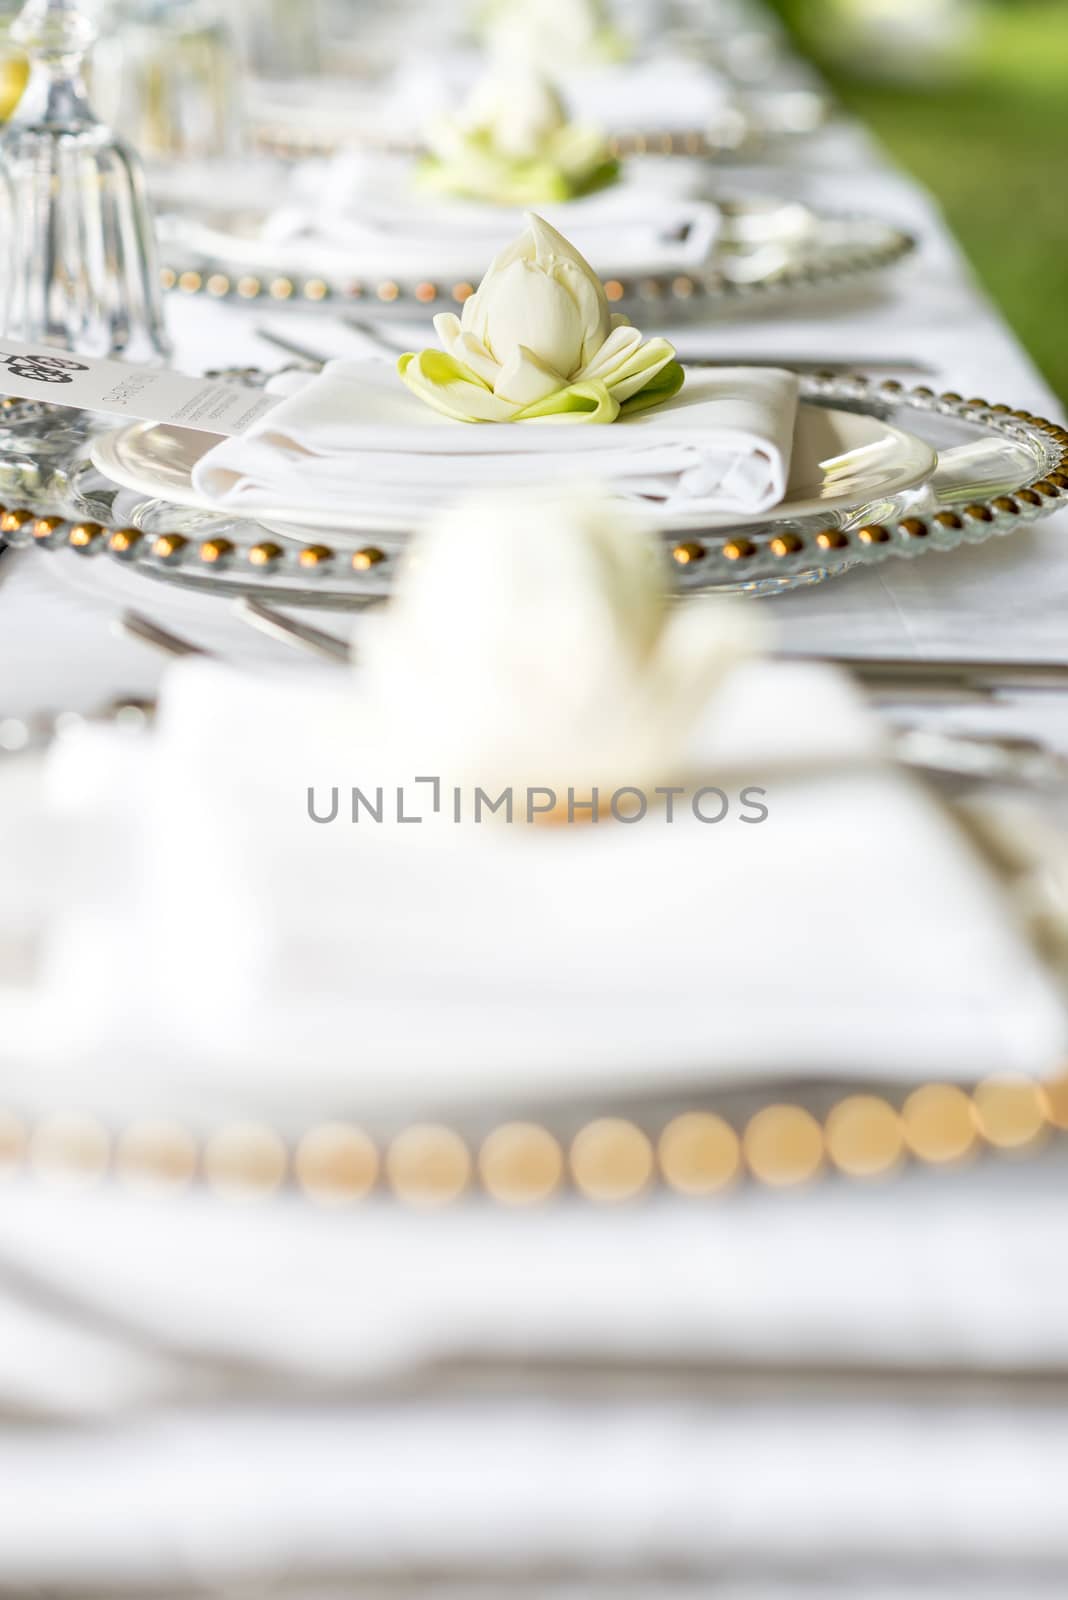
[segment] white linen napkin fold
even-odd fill
[[[0,1441],[6,1524],[0,1578],[7,1595],[61,1600],[162,1594],[173,1600],[235,1594],[308,1600],[397,1593],[415,1599],[594,1600],[606,1593],[642,1600],[918,1600],[1062,1600],[1068,1566],[1068,1494],[1063,1467],[1068,1428],[1062,1404],[974,1399],[899,1406],[802,1395],[745,1406],[736,1398],[666,1403],[651,1385],[637,1400],[612,1404],[603,1391],[519,1400],[498,1397],[492,1380],[478,1401],[350,1407],[324,1403],[214,1411],[201,1406],[118,1429],[10,1430]],[[374,1318],[357,1279],[350,1277],[350,1295],[365,1303],[365,1327]],[[698,1246],[689,1275],[704,1270]]]
[[[669,402],[610,425],[479,425],[458,423],[435,412],[406,389],[394,369],[381,361],[332,361],[320,375],[287,380],[292,391],[243,436],[223,441],[203,457],[192,474],[196,491],[226,511],[279,516],[334,509],[345,502],[389,520],[419,515],[451,495],[471,488],[600,482],[618,497],[648,501],[663,511],[758,514],[782,500],[788,480],[798,399],[797,377],[786,371],[736,368],[689,374],[682,392]]]
[[[6,1184],[0,1218],[0,1255],[10,1272],[0,1294],[5,1337],[0,1365],[0,1405],[38,1418],[86,1418],[203,1396],[206,1379],[226,1380],[220,1399],[240,1399],[241,1375],[282,1399],[317,1383],[351,1395],[377,1383],[410,1380],[428,1397],[451,1370],[538,1365],[544,1387],[576,1367],[610,1359],[620,1388],[658,1368],[667,1398],[692,1401],[697,1370],[883,1371],[907,1385],[914,1372],[1068,1372],[1068,1307],[1051,1262],[1059,1258],[1068,1218],[1064,1163],[1029,1161],[942,1173],[914,1170],[885,1185],[819,1186],[780,1205],[744,1185],[712,1203],[670,1198],[617,1212],[564,1198],[517,1221],[514,1210],[460,1205],[423,1227],[388,1201],[363,1200],[357,1213],[277,1196],[269,1207],[236,1206],[199,1184],[172,1194],[102,1184],[88,1195],[54,1185]],[[52,1291],[45,1303],[29,1289],[34,1280]],[[538,1389],[536,1371],[519,1388]]]
[[[524,224],[521,207],[428,196],[415,187],[416,160],[409,157],[374,156],[347,151],[332,160],[297,170],[279,203],[277,189],[262,200],[268,212],[261,231],[247,234],[184,213],[164,223],[183,243],[261,267],[266,245],[280,271],[343,277],[425,277],[435,281],[465,279],[513,240]],[[692,162],[649,159],[628,162],[619,183],[589,196],[539,207],[539,212],[573,243],[603,277],[692,269],[707,263],[720,232],[719,207],[699,197],[700,169]]]
[[[566,63],[560,63],[559,84],[574,118],[599,125],[610,134],[702,131],[717,121],[730,108],[731,90],[723,76],[707,65],[676,55],[664,54],[639,61],[568,70]],[[376,131],[416,140],[433,118],[453,112],[485,69],[484,57],[477,51],[448,51],[414,57],[399,68],[384,94],[376,99],[373,112]]]
[[[815,666],[747,667],[716,700],[693,748],[693,767],[729,792],[734,808],[721,826],[701,826],[684,807],[672,827],[653,817],[636,827],[416,826],[349,822],[349,784],[369,794],[426,772],[416,748],[402,770],[362,743],[344,673],[256,679],[197,661],[172,669],[158,738],[140,751],[139,777],[124,755],[108,787],[107,731],[71,735],[49,766],[49,797],[10,824],[0,855],[4,882],[35,837],[46,878],[57,874],[64,903],[39,941],[39,977],[30,994],[0,994],[8,1091],[37,1100],[156,1115],[232,1113],[249,1098],[280,1125],[317,1116],[536,1103],[581,1094],[587,1100],[779,1076],[979,1077],[996,1071],[1046,1072],[1065,1052],[1064,1006],[995,881],[952,823],[919,790],[879,764],[879,733],[845,682]],[[761,827],[739,822],[739,785],[763,786],[771,815]],[[334,827],[314,826],[305,807],[310,785],[322,810],[338,784],[342,809]],[[103,981],[111,950],[124,950],[124,985]],[[451,774],[442,772],[444,816],[451,816]],[[196,967],[196,1005],[188,1004],[191,963]],[[161,963],[161,948],[185,954]]]
[[[479,219],[473,232],[460,217],[450,217],[440,205],[425,211],[415,198],[407,212],[393,221],[369,208],[351,216],[286,204],[270,215],[262,231],[247,236],[186,215],[164,221],[164,238],[231,262],[261,269],[266,255],[277,273],[345,279],[424,279],[449,282],[472,278],[489,257],[503,249],[519,230],[521,213],[508,207],[482,209],[495,215]],[[603,277],[696,269],[708,261],[719,232],[719,210],[708,202],[660,199],[628,214],[572,215],[571,204],[542,207],[543,212]],[[462,214],[476,208],[461,206]]]

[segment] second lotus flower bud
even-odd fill
[[[426,129],[430,153],[417,170],[419,187],[433,193],[477,199],[500,205],[524,205],[566,201],[612,184],[619,177],[619,163],[611,155],[604,134],[595,126],[571,120],[564,102],[547,77],[520,63],[506,63],[491,70],[477,85],[466,102],[453,115],[437,119]]]

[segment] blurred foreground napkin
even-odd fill
[[[774,369],[723,368],[713,372],[689,372],[682,393],[662,405],[609,425],[461,424],[439,414],[408,392],[391,364],[372,360],[331,362],[318,376],[287,375],[288,395],[246,434],[220,443],[194,469],[194,487],[222,509],[252,515],[331,511],[351,502],[363,517],[418,518],[464,490],[599,483],[623,498],[648,501],[662,511],[757,514],[782,500],[788,480],[798,399],[797,376]]]
[[[878,1595],[1054,1597],[1068,1572],[1068,1492],[1063,1471],[1068,1315],[1055,1265],[1067,1218],[1062,1164],[1005,1160],[952,1174],[913,1171],[891,1186],[830,1183],[782,1196],[750,1187],[708,1203],[661,1200],[616,1209],[566,1203],[526,1215],[476,1203],[427,1217],[382,1202],[326,1211],[293,1197],[256,1205],[225,1202],[204,1189],[145,1195],[111,1183],[73,1194],[31,1179],[7,1185],[0,1217],[0,1355],[2,1523],[0,1586],[10,1594],[86,1595],[340,1594],[361,1577],[380,1593],[403,1571],[405,1595],[482,1592],[553,1596],[706,1594],[729,1569],[742,1599],[856,1600],[874,1573],[905,1573]]]
[[[290,1190],[259,1206],[218,1194],[198,1180],[185,1187],[100,1185],[91,1191],[26,1180],[6,1186],[0,1220],[0,1255],[9,1271],[1,1290],[0,1404],[40,1419],[85,1419],[218,1394],[283,1397],[321,1390],[357,1398],[379,1384],[439,1395],[492,1364],[520,1392],[587,1387],[595,1362],[614,1371],[619,1389],[655,1374],[664,1399],[685,1403],[700,1389],[715,1392],[724,1372],[820,1377],[837,1368],[857,1391],[876,1369],[907,1390],[910,1375],[1007,1380],[1015,1373],[1068,1374],[1068,1302],[1053,1263],[1068,1223],[1064,1150],[940,1170],[912,1167],[881,1182],[820,1182],[784,1195],[748,1183],[703,1199],[651,1193],[624,1207],[598,1206],[565,1193],[544,1206],[516,1210],[472,1198],[441,1211],[413,1211],[382,1195],[320,1206]],[[244,1115],[262,1115],[261,1099],[250,1092]]]
[[[671,826],[654,809],[641,824],[453,824],[448,772],[437,817],[419,750],[375,752],[362,736],[345,672],[251,679],[204,662],[180,666],[167,683],[158,738],[142,744],[92,729],[67,737],[48,766],[46,802],[10,824],[0,844],[9,904],[53,901],[36,934],[36,982],[6,992],[3,1019],[8,1059],[27,1063],[20,1085],[33,1098],[63,1095],[145,1110],[236,1107],[250,1094],[285,1122],[316,1114],[593,1098],[796,1076],[976,1077],[998,1069],[1046,1073],[1066,1047],[1063,1003],[999,886],[950,817],[881,760],[880,734],[846,682],[818,667],[756,665],[738,670],[710,707],[687,764],[729,800],[722,822],[700,823],[685,800]],[[383,792],[384,822],[351,821],[351,787]],[[740,791],[764,788],[767,820],[743,823]],[[322,816],[336,786],[339,817],[329,826],[309,820],[308,788]],[[393,822],[398,787],[420,826]]]

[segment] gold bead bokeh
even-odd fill
[[[389,1146],[385,1159],[387,1178],[393,1191],[402,1202],[418,1208],[436,1208],[455,1201],[467,1188],[471,1178],[472,1162],[466,1142],[453,1130],[437,1124],[417,1124],[398,1134]]]
[[[1068,1073],[1042,1083],[1019,1075],[988,1078],[971,1089],[931,1082],[914,1089],[899,1108],[880,1095],[855,1092],[836,1101],[821,1119],[798,1104],[766,1105],[738,1125],[707,1109],[683,1111],[655,1130],[621,1116],[593,1118],[567,1139],[535,1121],[505,1121],[475,1141],[443,1123],[414,1123],[384,1141],[348,1122],[325,1122],[309,1129],[291,1145],[276,1130],[259,1123],[229,1123],[200,1138],[178,1122],[142,1119],[113,1132],[94,1116],[74,1110],[43,1117],[33,1124],[0,1107],[0,1179],[24,1173],[67,1186],[89,1185],[111,1177],[138,1188],[177,1193],[197,1181],[223,1200],[246,1201],[294,1191],[322,1206],[346,1206],[383,1194],[423,1212],[442,1209],[473,1193],[512,1210],[544,1204],[569,1193],[597,1206],[631,1204],[658,1188],[694,1200],[730,1194],[744,1180],[774,1190],[802,1189],[825,1177],[867,1182],[885,1181],[910,1163],[937,1168],[954,1168],[986,1151],[1006,1158],[1041,1148],[1054,1133],[1068,1133]]]
[[[803,1108],[784,1104],[765,1107],[750,1119],[743,1136],[743,1151],[749,1169],[758,1180],[769,1186],[777,1188],[804,1184],[816,1177],[824,1164],[824,1136],[820,1124],[812,1114]]]
[[[136,1186],[180,1187],[189,1184],[196,1174],[198,1157],[196,1141],[188,1131],[179,1125],[163,1121],[131,1123],[116,1140],[115,1159],[116,1172],[127,1182]]]
[[[573,1182],[577,1190],[590,1200],[603,1203],[617,1203],[635,1198],[650,1184],[654,1173],[654,1153],[648,1137],[636,1124],[620,1118],[603,1118],[587,1124],[571,1142],[570,1165]]]
[[[902,1113],[905,1139],[911,1153],[919,1160],[934,1165],[943,1165],[960,1162],[973,1153],[979,1133],[978,1122],[973,1100],[957,1086],[932,1084],[916,1090],[906,1100]]]
[[[310,1130],[299,1142],[294,1157],[294,1174],[299,1185],[310,1198],[324,1204],[339,1204],[363,1198],[374,1188],[380,1172],[380,1158],[375,1144],[363,1130],[335,1122]]]
[[[675,1118],[663,1131],[658,1142],[658,1156],[661,1172],[668,1187],[681,1194],[697,1197],[717,1193],[732,1185],[741,1174],[741,1142],[735,1130],[721,1117],[710,1113],[690,1112]]]
[[[825,1133],[827,1153],[834,1166],[850,1177],[863,1178],[881,1177],[896,1169],[905,1157],[905,1141],[901,1115],[887,1102],[871,1095],[855,1095],[847,1098],[834,1107],[826,1120]]]
[[[221,268],[211,269],[201,263],[169,263],[160,269],[160,285],[166,292],[223,299],[234,294],[243,299],[267,298],[282,302],[298,299],[313,303],[372,296],[387,304],[412,300],[418,305],[433,305],[445,297],[460,305],[476,287],[465,280],[447,287],[426,279],[405,282],[323,278],[249,273],[235,277]],[[865,273],[885,269],[915,249],[915,238],[902,230],[888,230],[883,241],[850,248],[840,246],[824,271],[815,271],[809,262],[783,266],[768,276],[738,283],[716,263],[696,275],[666,271],[640,278],[610,279],[603,284],[609,302],[618,302],[632,295],[647,298],[669,297],[683,304],[700,295],[710,294],[724,300],[742,296],[747,299],[808,286],[824,277],[828,281],[844,272]],[[636,133],[611,142],[619,154],[699,154],[710,150],[722,153],[722,146],[699,133],[651,135]],[[316,151],[302,142],[295,147],[303,156]],[[271,139],[266,142],[271,149],[286,148]]]
[[[515,1122],[503,1125],[490,1133],[481,1145],[478,1162],[479,1175],[485,1192],[503,1204],[517,1206],[541,1203],[556,1192],[564,1178],[564,1155],[559,1141],[546,1129],[536,1124]]]

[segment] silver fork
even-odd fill
[[[114,634],[148,645],[170,658],[196,657],[213,658],[214,653],[188,641],[158,624],[143,614],[132,610],[126,610],[112,622]]]
[[[869,663],[860,659],[836,658],[861,681],[875,701],[895,704],[905,700],[917,703],[975,703],[993,699],[993,686],[969,682],[959,665],[954,671],[936,672],[928,683],[918,669],[922,664],[910,661],[902,664],[906,670],[899,673],[892,669],[898,664],[890,661]],[[347,662],[353,659],[353,647],[339,636],[288,617],[265,603],[243,598],[235,603],[236,612],[242,619],[262,632],[292,647],[332,661]]]
[[[348,663],[353,653],[344,639],[312,625],[296,621],[255,599],[245,597],[235,602],[234,610],[241,619],[267,636],[333,663]]]
[[[902,725],[887,727],[890,750],[901,765],[927,776],[1038,789],[1068,783],[1068,760],[1042,741],[1012,736],[1001,738],[983,735],[953,734]],[[341,637],[293,620],[261,602],[245,600],[236,603],[235,612],[252,627],[301,652],[339,664],[354,658],[349,645]],[[211,653],[178,636],[139,613],[125,611],[116,623],[121,633],[152,646],[170,658],[204,656]],[[934,698],[914,684],[906,691],[870,691],[873,703],[957,703],[970,697],[961,688],[934,691]]]
[[[875,701],[899,704],[904,702],[950,704],[985,702],[994,699],[1001,672],[1013,687],[1059,687],[1068,681],[1068,667],[1035,663],[945,661],[928,663],[908,659],[831,656],[803,656],[787,654],[780,660],[825,660],[842,667],[858,679]],[[294,619],[262,601],[246,597],[234,602],[235,615],[258,631],[297,650],[334,663],[345,663],[353,659],[353,646],[341,636]],[[172,655],[211,654],[202,647],[181,639],[139,612],[127,611],[116,622],[117,630]]]
[[[835,374],[897,372],[931,375],[934,369],[911,357],[861,356],[848,358],[811,355],[774,357],[765,352],[756,353],[727,351],[721,356],[679,357],[685,365],[697,368],[737,366],[784,369],[807,374],[830,373]],[[299,361],[311,370],[321,370],[330,356],[262,325],[255,329],[257,337]],[[381,335],[372,323],[347,317],[345,325],[357,332],[378,352],[393,361],[401,351],[399,347]]]

